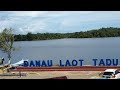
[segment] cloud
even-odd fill
[[[47,13],[47,11],[8,11],[9,14],[10,12],[9,16],[20,16],[27,17],[25,16],[30,17],[36,17],[40,15],[43,15]]]
[[[120,11],[0,11],[0,30],[7,27],[7,28],[11,27],[16,30],[15,31],[16,34],[26,34],[28,32],[38,33],[38,32],[42,33],[49,32],[72,32],[83,31],[92,29],[96,28],[107,27],[115,26],[120,27],[119,22],[120,24]]]
[[[46,27],[46,23],[45,23],[41,21],[30,21],[32,22],[25,25],[21,28],[18,29],[20,30],[22,34],[30,32],[37,33],[42,32],[43,34],[43,31]]]

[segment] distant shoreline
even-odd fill
[[[107,28],[103,28],[97,29],[86,31],[82,32],[84,31],[77,32],[67,33],[47,33],[49,32],[45,33],[40,33],[34,34],[31,32],[29,32],[25,35],[20,34],[16,35],[15,34],[15,39],[13,40],[18,41],[29,41],[44,40],[50,40],[57,39],[72,38],[99,38],[114,37],[120,37],[120,28],[109,27]]]
[[[55,39],[48,39],[51,40],[56,40],[69,39],[98,39],[111,38],[120,38],[120,36],[118,37],[100,37],[88,38],[67,38]],[[47,40],[31,40],[34,41],[49,41]],[[17,42],[23,42],[21,41],[14,41]],[[27,40],[26,39],[26,41],[27,41]]]

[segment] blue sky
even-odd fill
[[[10,27],[14,29],[14,33],[17,34],[25,34],[29,32],[36,33],[47,33],[45,32],[55,33],[60,32],[58,33],[74,32],[85,31],[93,29],[98,29],[104,27],[120,27],[120,11],[0,11],[0,31],[1,31],[5,28],[10,28]]]

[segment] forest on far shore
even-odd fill
[[[38,33],[34,34],[30,32],[29,31],[26,35],[18,34],[20,35],[15,35],[15,41],[27,41],[42,40],[46,40],[55,39],[70,38],[94,38],[109,37],[120,37],[120,28],[109,27],[107,28],[103,28],[86,31],[83,31],[71,33]]]

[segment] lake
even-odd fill
[[[93,65],[93,60],[91,59],[99,59],[97,60],[104,59],[119,59],[120,61],[120,37],[113,37],[109,38],[88,38],[78,39],[74,38],[64,39],[44,40],[38,41],[20,41],[14,42],[14,46],[20,49],[13,52],[12,53],[12,63],[14,63],[22,59],[37,60],[52,60],[55,62],[52,64],[58,64],[60,59],[61,60],[64,62],[64,61],[69,60],[71,61],[75,59],[76,60],[82,59],[84,60],[83,64],[86,65]],[[0,57],[4,57],[6,61],[5,62],[9,61],[8,60],[7,55],[1,51],[0,52]]]

